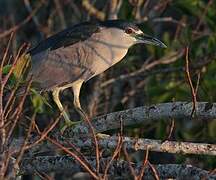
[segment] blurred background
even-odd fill
[[[27,43],[32,47],[45,38],[73,25],[84,21],[114,19],[124,19],[137,22],[140,28],[146,33],[154,36],[162,40],[168,46],[167,50],[148,45],[138,45],[131,47],[125,59],[101,75],[90,80],[83,87],[81,93],[81,100],[84,110],[92,117],[117,111],[140,106],[167,102],[184,101],[192,101],[191,91],[186,78],[185,71],[185,48],[189,47],[190,72],[193,84],[198,87],[197,101],[216,102],[216,91],[215,93],[216,82],[216,1],[212,0],[75,0],[0,0],[0,52],[2,57],[12,30],[16,30],[10,50],[11,54],[15,55],[22,44]],[[184,119],[186,120],[175,121],[175,125],[172,138],[174,140],[180,141],[214,143],[216,142],[216,121],[208,121]],[[27,127],[28,118],[32,113],[36,111],[37,115],[36,119],[41,128],[45,128],[47,123],[58,116],[59,112],[52,98],[50,93],[44,93],[40,95],[36,93],[27,98],[22,115],[21,127]],[[212,157],[189,155],[177,155],[150,153],[150,162],[155,163],[188,163],[206,169],[211,170],[216,167],[216,159]],[[124,134],[129,136],[146,138],[163,139],[167,137],[170,128],[171,120],[162,120],[159,122],[150,122],[138,127],[129,127],[124,129]],[[79,116],[73,108],[73,95],[72,90],[68,89],[62,92],[61,100],[73,119],[79,120]],[[143,152],[137,152],[132,154],[134,161],[140,161],[144,156]],[[20,127],[18,134],[22,134],[24,130]]]

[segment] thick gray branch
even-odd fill
[[[72,174],[83,171],[82,167],[74,161],[74,159],[68,156],[41,156],[39,157],[31,158],[27,159],[23,159],[23,160],[20,166],[20,174],[32,174],[37,171],[38,172],[42,172],[46,173],[55,171],[56,172],[69,172]],[[161,179],[169,178],[186,179],[212,179],[212,180],[216,178],[216,175],[210,175],[208,171],[188,165],[167,164],[156,165],[154,166],[158,173]],[[109,170],[109,174],[110,180],[117,177],[121,177],[122,179],[126,178],[128,179],[131,175],[128,162],[122,160],[118,160],[113,162]],[[151,171],[148,166],[145,170],[144,177],[146,179],[153,179]],[[139,173],[141,167],[141,163],[132,163],[132,165],[135,169],[137,174]],[[108,159],[101,159],[101,174],[106,166]],[[95,167],[95,158],[89,158],[88,161],[91,166]]]
[[[123,142],[126,149],[130,151],[133,150],[137,151],[138,150],[147,150],[147,148],[151,151],[160,152],[164,152],[178,154],[188,154],[207,155],[211,155],[216,156],[216,145],[214,144],[198,143],[187,142],[167,141],[156,140],[152,139],[148,139],[128,137],[122,137]],[[92,139],[87,136],[86,136],[82,138],[66,138],[58,136],[57,141],[66,147],[70,148],[72,143],[73,144],[77,147],[83,149],[91,149],[95,146],[93,141],[92,140]],[[114,136],[103,136],[102,138],[98,138],[98,143],[101,148],[111,150],[116,148],[118,141],[118,137]],[[47,143],[49,144],[40,143],[30,150],[28,151],[33,153],[42,150],[46,151],[50,149],[56,150],[55,149],[52,144]],[[14,140],[11,146],[10,150],[14,152],[18,149],[20,149],[21,144],[22,146],[23,140],[21,139],[16,139],[18,140]],[[34,141],[28,143],[30,143],[30,144]]]
[[[124,146],[129,150],[147,150],[147,146],[150,151],[163,152],[171,153],[186,154],[209,155],[213,155],[216,156],[216,145],[214,144],[197,143],[185,142],[169,141],[165,141],[149,139],[136,138],[128,137],[123,137]],[[117,145],[118,141],[118,138],[114,136],[109,137],[109,136],[101,138],[98,141],[99,146],[103,148],[104,149],[115,149]],[[82,148],[90,148],[94,147],[94,144],[90,138],[85,139],[87,140],[75,139],[69,139],[61,140],[63,144],[67,145],[66,142],[70,142],[76,145],[77,147]]]
[[[116,129],[120,128],[120,121],[122,120],[124,126],[139,125],[145,123],[146,121],[150,121],[154,122],[163,119],[167,120],[174,119],[186,119],[190,120],[192,109],[192,103],[186,102],[175,102],[171,103],[166,103],[148,106],[144,106],[126,110],[112,113],[97,117],[91,121],[94,127],[96,132],[103,132],[109,130]],[[216,119],[216,103],[201,102],[197,102],[197,105],[195,115],[195,120],[199,119],[206,120],[212,119]],[[88,127],[84,122],[68,130],[65,134],[69,137],[73,137],[75,135],[79,135],[88,131]]]

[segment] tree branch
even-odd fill
[[[138,125],[146,122],[147,121],[156,121],[162,119],[182,119],[186,118],[190,119],[193,103],[179,102],[174,103],[167,103],[149,106],[145,106],[127,110],[113,113],[102,116],[96,118],[92,123],[94,127],[97,132],[101,132],[106,131],[112,129],[116,129],[120,127],[121,121],[123,126]],[[127,137],[123,137],[123,141],[125,144],[128,150],[146,150],[147,145],[151,151],[174,153],[192,154],[207,155],[216,155],[216,145],[214,144],[196,143],[186,142],[166,141],[147,139]],[[92,140],[85,134],[88,133],[88,126],[83,123],[71,128],[62,136],[58,133],[53,133],[53,135],[58,141],[68,147],[68,142],[73,144],[80,148],[84,148],[85,147],[90,148],[94,147]],[[204,120],[212,119],[216,119],[216,104],[214,103],[199,102],[197,105],[196,118]],[[117,136],[105,136],[100,138],[98,142],[100,147],[107,149],[114,149],[117,144]],[[22,139],[14,140],[10,147],[11,152],[15,153],[22,143]],[[38,140],[34,137],[28,142],[31,144]],[[44,146],[42,143],[38,146]]]
[[[105,18],[105,13],[101,11],[100,11],[92,5],[90,1],[88,0],[83,0],[82,3],[82,5],[90,15],[94,16],[98,19],[100,20],[104,20]]]
[[[97,117],[92,120],[92,124],[96,132],[103,132],[108,130],[119,129],[120,127],[120,119],[122,118],[123,127],[128,126],[139,125],[144,123],[147,121],[157,121],[163,119],[167,120],[174,119],[190,119],[191,114],[192,110],[193,104],[188,102],[174,102],[172,103],[164,103],[155,105],[145,106],[135,108],[116,112]],[[194,118],[203,120],[216,119],[216,103],[202,102],[197,102],[197,106],[196,113]],[[88,133],[88,126],[83,122],[65,131],[65,136],[68,137],[80,136],[82,133],[84,134]]]
[[[156,140],[152,139],[135,138],[129,137],[123,137],[122,140],[127,150],[136,150],[134,151],[141,150],[147,150],[147,146],[149,151],[164,152],[178,154],[188,154],[207,155],[211,155],[216,156],[216,145],[214,144],[195,143],[187,142],[167,141]],[[104,149],[114,149],[117,145],[118,141],[118,137],[114,136],[106,136],[108,137],[103,136],[105,137],[99,139],[98,142],[99,146]],[[76,145],[80,148],[90,148],[94,147],[94,145],[91,139],[87,139],[82,141],[81,139],[77,139],[71,138],[73,139],[64,139],[60,141],[64,141],[62,143],[66,144],[71,141],[72,143]]]
[[[55,171],[56,172],[69,172],[72,174],[79,172],[83,172],[82,168],[72,157],[68,156],[42,156],[38,157],[30,158],[23,159],[23,160],[20,166],[20,175],[27,174],[32,174],[36,172],[41,172],[46,173]],[[161,164],[154,166],[158,173],[161,179],[167,178],[190,179],[200,179],[204,178],[205,179],[212,180],[216,178],[216,175],[212,175],[207,171],[190,165],[168,164]],[[127,178],[131,176],[129,168],[129,164],[127,161],[119,160],[114,160],[108,172],[109,177],[112,178],[116,177]],[[153,175],[149,167],[144,169],[144,174],[143,178],[148,179],[152,179]],[[134,169],[138,172],[142,169],[142,163],[131,163]],[[100,171],[103,172],[107,161],[109,161],[109,159],[102,158],[100,164],[101,162],[101,167]],[[91,166],[95,166],[96,162],[95,163],[95,158],[87,158]]]
[[[9,29],[4,31],[4,32],[0,34],[0,39],[5,37],[11,34],[11,33],[16,31],[30,21],[42,6],[43,4],[43,2],[41,2],[41,4],[40,2],[34,10],[32,10],[32,11],[24,20],[13,27]]]
[[[176,154],[188,154],[205,155],[209,155],[216,156],[216,145],[214,144],[196,143],[188,142],[166,141],[150,139],[137,138],[129,137],[122,137],[122,143],[124,143],[124,147],[129,151],[134,150],[134,151],[141,150],[147,150],[151,151],[160,152],[164,152]],[[94,142],[90,139],[87,137],[80,139],[82,138],[67,138],[57,137],[56,141],[68,148],[71,148],[71,144],[82,149],[92,149],[93,146],[94,148]],[[118,144],[118,137],[114,136],[108,136],[108,134],[106,138],[105,136],[102,138],[98,139],[98,144],[100,148],[107,149],[111,150],[116,148]],[[32,154],[33,154],[39,150],[46,151],[49,149],[53,149],[54,151],[55,147],[51,144],[47,144],[41,143],[33,147],[35,148],[28,151]],[[13,154],[17,154],[17,149],[19,149],[23,143],[24,139],[18,139],[14,140],[10,148],[10,152]],[[33,143],[36,140],[30,140],[29,144]]]

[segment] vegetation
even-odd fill
[[[87,167],[91,169],[90,177],[99,178],[106,178],[107,174],[113,177],[110,171],[114,172],[112,163],[119,160],[126,162],[135,162],[134,168],[140,170],[137,176],[131,171],[131,166],[127,164],[128,171],[123,168],[119,171],[131,172],[130,176],[142,180],[144,168],[148,167],[144,174],[148,177],[151,171],[155,179],[162,178],[158,164],[178,164],[191,175],[189,167],[182,167],[185,163],[201,169],[195,174],[200,177],[216,176],[215,171],[216,164],[215,153],[216,130],[215,111],[216,94],[214,90],[216,83],[216,1],[212,0],[118,0],[81,0],[77,1],[67,0],[22,0],[0,0],[0,53],[1,57],[0,80],[1,84],[0,95],[0,179],[21,175],[24,180],[30,178],[22,174],[31,174],[33,178],[50,179],[66,179],[72,170],[68,168],[65,174],[60,165],[54,167],[60,170],[57,174],[45,169],[30,171],[25,164],[30,159],[45,158],[44,163],[48,162],[47,158],[57,158],[53,155],[69,155],[61,159],[55,159],[56,162],[72,162],[66,158],[73,158],[78,161],[72,163],[73,167],[80,163],[84,170],[88,172]],[[41,94],[30,88],[31,82],[26,82],[25,96],[18,96],[19,87],[24,83],[22,79],[16,79],[14,75],[14,68],[18,59],[29,47],[33,47],[41,40],[68,27],[83,21],[113,19],[117,18],[136,21],[142,30],[147,34],[153,35],[162,40],[169,48],[163,49],[152,46],[137,45],[131,48],[124,60],[104,73],[86,83],[81,91],[81,99],[83,107],[91,119],[102,120],[94,117],[122,110],[131,109],[134,113],[135,107],[146,106],[150,108],[161,103],[170,102],[174,104],[180,101],[191,102],[188,116],[186,108],[181,117],[171,115],[164,118],[149,119],[138,124],[129,122],[125,127],[126,112],[114,117],[119,123],[117,128],[107,128],[106,134],[116,137],[116,147],[111,148],[102,146],[103,142],[95,142],[89,134],[84,136],[92,140],[91,147],[81,147],[81,143],[66,137],[72,133],[76,133],[76,128],[70,130],[61,139],[58,131],[62,124],[61,115],[51,97],[49,91]],[[167,153],[161,150],[156,152],[146,145],[142,150],[138,145],[138,151],[134,148],[124,148],[123,137],[146,138],[153,140],[163,140],[159,144],[166,140],[173,142],[191,142],[209,145],[213,149],[206,149],[206,153]],[[70,89],[63,92],[61,98],[64,105],[70,113],[72,119],[79,121],[80,117],[74,109],[72,103],[73,95]],[[109,164],[99,173],[97,163],[99,152],[101,156],[100,160]],[[82,123],[81,127],[77,126],[77,130],[84,131],[86,126]],[[82,165],[86,158],[89,162],[89,166]],[[198,102],[208,102],[205,107]],[[198,112],[204,112],[208,113],[205,117]],[[136,164],[143,162],[143,167]],[[98,143],[100,148],[95,151]],[[108,156],[112,161],[105,160]],[[160,111],[154,111],[160,116]],[[146,118],[141,116],[139,121]],[[38,160],[38,167],[42,167]],[[173,169],[165,167],[168,175],[168,169]],[[180,174],[180,178],[187,177]],[[96,123],[92,121],[94,128]],[[188,107],[186,102],[183,106]],[[75,134],[75,139],[79,136]]]

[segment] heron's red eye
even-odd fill
[[[130,34],[134,31],[130,28],[126,28],[128,29],[125,29],[125,32],[128,34]]]

